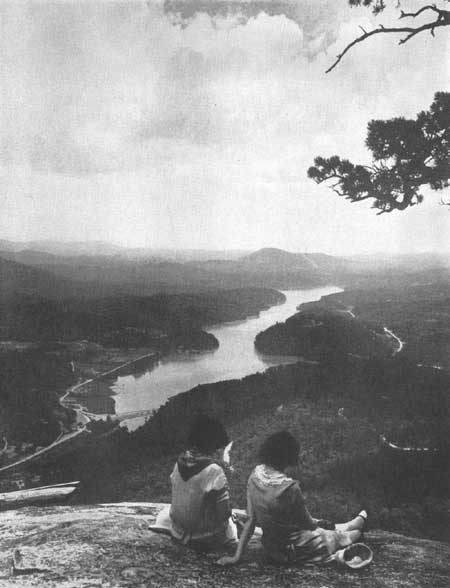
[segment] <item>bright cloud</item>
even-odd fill
[[[305,174],[315,155],[339,154],[361,160],[368,158],[363,145],[368,120],[401,115],[413,116],[431,103],[434,92],[448,87],[448,45],[445,35],[414,40],[409,47],[398,48],[393,37],[380,37],[357,47],[330,75],[323,73],[348,40],[356,36],[359,25],[372,26],[370,12],[349,9],[345,0],[239,1],[192,0],[157,2],[111,2],[3,3],[0,8],[4,23],[0,45],[3,88],[0,110],[2,185],[8,220],[1,220],[0,229],[6,238],[56,237],[74,239],[82,226],[83,238],[103,238],[135,245],[191,247],[255,247],[275,245],[292,249],[341,251],[409,248],[407,234],[420,225],[420,218],[433,219],[435,231],[448,231],[448,219],[438,220],[439,207],[419,209],[386,219],[363,207],[349,205],[307,179]],[[446,238],[419,231],[418,249],[441,247]]]

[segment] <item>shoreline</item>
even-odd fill
[[[88,426],[91,421],[102,420],[108,416],[113,418],[117,416],[114,410],[98,410],[98,406],[113,402],[114,393],[111,389],[111,382],[106,382],[109,378],[122,372],[132,367],[131,373],[136,374],[136,366],[141,362],[151,360],[156,363],[160,359],[170,355],[174,350],[169,350],[165,353],[155,349],[143,348],[131,350],[125,350],[117,348],[106,348],[96,345],[89,350],[87,345],[77,359],[76,355],[71,361],[73,372],[79,376],[81,380],[67,388],[58,400],[63,409],[73,411],[76,415],[71,430],[59,434],[53,442],[35,452],[1,468],[0,472],[5,469],[11,469],[26,462],[31,462],[35,459],[52,451],[55,447],[63,445],[68,441],[72,441],[84,433],[89,433]],[[249,315],[244,319],[237,319],[220,323],[220,326],[238,324],[250,319],[255,315]],[[285,300],[278,300],[275,304],[263,307],[258,313],[276,306],[282,306],[286,301],[285,295],[280,292]],[[184,349],[190,353],[197,351],[206,352],[207,350]],[[142,410],[135,417],[142,417]],[[126,418],[132,418],[127,412]],[[88,388],[96,385],[94,390]],[[77,345],[84,342],[76,342]],[[296,361],[302,361],[301,357]],[[92,354],[87,356],[88,351]],[[212,328],[210,326],[201,328]],[[154,412],[150,410],[144,412]]]
[[[70,410],[76,413],[76,418],[72,429],[66,433],[62,433],[50,444],[34,452],[0,468],[0,473],[8,472],[25,465],[27,465],[41,458],[62,447],[67,443],[75,440],[82,435],[91,434],[87,426],[93,419],[94,414],[89,411],[78,402],[74,404],[67,402],[73,392],[89,384],[107,377],[144,359],[160,357],[160,353],[153,350],[145,354],[121,364],[109,370],[100,373],[93,377],[77,383],[68,388],[59,399],[59,404],[66,410]]]
[[[60,396],[59,403],[63,409],[73,411],[76,415],[72,430],[65,433],[60,433],[53,442],[33,453],[0,468],[0,473],[14,470],[25,464],[29,464],[85,434],[91,433],[87,427],[90,422],[109,416],[117,416],[115,412],[94,412],[88,407],[89,399],[96,398],[109,399],[113,402],[114,394],[109,385],[106,389],[97,388],[95,396],[87,390],[83,390],[88,386],[97,384],[143,361],[151,360],[155,362],[171,354],[174,350],[169,350],[165,353],[159,350],[147,348],[146,352],[142,353],[143,347],[139,351],[139,356],[130,358],[131,350],[123,350],[119,348],[105,348],[99,346],[97,356],[91,361],[80,362],[75,359],[71,360],[73,372],[77,371],[75,364],[81,365],[79,374],[83,379],[72,385]],[[188,349],[188,353],[200,352],[205,353],[212,350]],[[107,367],[108,369],[98,372],[94,372],[96,366]],[[223,325],[236,321],[226,321],[218,324]],[[119,356],[121,360],[117,365],[113,365]],[[94,371],[91,376],[86,378],[89,373]],[[249,320],[249,316],[242,321]],[[133,370],[132,374],[139,373]],[[241,322],[238,318],[236,322]],[[86,399],[86,404],[82,401]]]

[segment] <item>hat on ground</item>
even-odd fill
[[[359,569],[370,564],[373,558],[373,552],[368,546],[363,543],[355,543],[337,552],[334,559],[339,562],[353,569]]]

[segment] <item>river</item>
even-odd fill
[[[285,291],[286,302],[261,312],[258,317],[251,317],[243,321],[227,323],[205,329],[218,339],[220,344],[217,350],[202,353],[186,352],[165,356],[154,367],[143,374],[120,376],[111,386],[114,396],[116,414],[120,416],[135,412],[153,410],[165,403],[168,398],[201,384],[239,378],[264,370],[271,366],[296,362],[297,358],[282,356],[263,356],[254,349],[254,340],[257,333],[278,322],[282,322],[295,313],[298,305],[302,303],[319,300],[322,296],[342,291],[339,287],[328,286],[313,289]],[[131,430],[142,424],[146,417],[138,417],[123,421]]]

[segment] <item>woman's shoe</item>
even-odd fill
[[[363,524],[360,530],[361,530],[361,533],[363,533],[368,530],[368,513],[366,509],[362,509],[358,514],[357,517],[359,517],[363,520]]]

